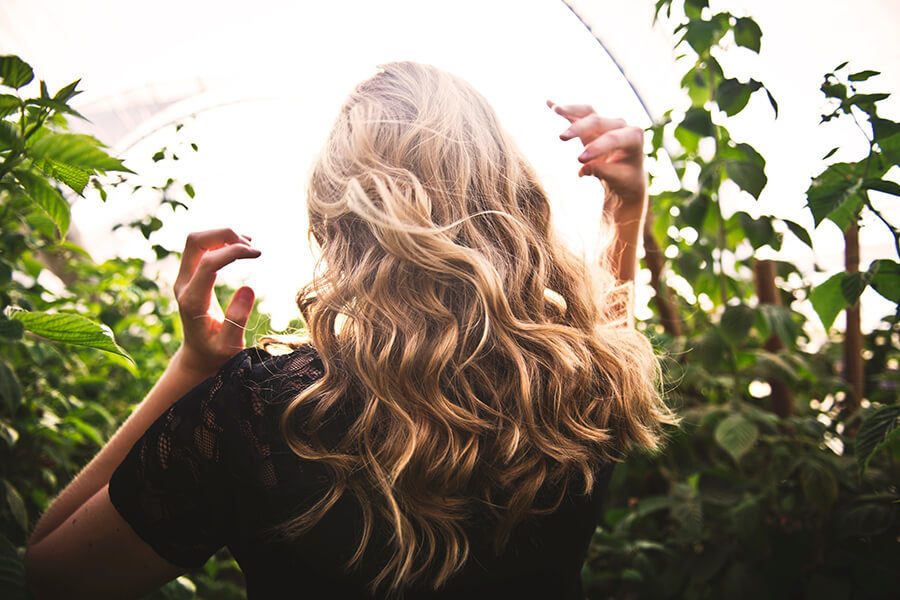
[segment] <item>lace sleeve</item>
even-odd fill
[[[234,405],[247,395],[241,368],[249,360],[245,349],[228,361],[217,374],[200,384],[175,403],[155,421],[136,443],[112,475],[108,489],[111,502],[136,533],[162,557],[175,565],[187,568],[199,567],[227,541],[227,528],[234,511],[233,494],[228,492],[230,480],[235,475],[228,469],[229,441],[241,433],[234,431],[232,415]]]

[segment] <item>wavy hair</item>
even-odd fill
[[[308,191],[309,231],[322,250],[316,275],[297,300],[311,340],[325,367],[324,376],[293,399],[282,416],[282,434],[295,455],[327,466],[332,487],[315,505],[281,526],[283,535],[298,536],[310,528],[346,493],[352,493],[362,508],[365,526],[348,568],[359,563],[378,525],[390,536],[387,557],[370,586],[396,592],[415,582],[437,589],[466,563],[469,547],[465,526],[474,514],[488,514],[494,524],[494,548],[499,553],[517,524],[531,514],[555,511],[566,493],[590,493],[598,469],[633,446],[657,448],[661,424],[675,419],[660,398],[657,360],[647,339],[628,324],[629,317],[610,272],[593,273],[553,235],[548,197],[486,100],[466,82],[434,67],[408,62],[389,63],[351,92],[311,173]],[[338,412],[351,414],[351,425],[335,439],[321,440],[318,431]]]

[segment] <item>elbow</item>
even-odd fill
[[[45,588],[48,580],[45,563],[40,554],[38,547],[31,539],[27,545],[24,558],[24,568],[25,584],[35,600],[39,600],[52,597],[52,594]]]

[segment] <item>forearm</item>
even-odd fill
[[[640,200],[626,201],[612,195],[608,195],[604,210],[605,217],[612,224],[614,231],[614,240],[609,251],[609,261],[613,274],[618,282],[626,284],[634,281],[637,269],[637,254],[640,243],[647,207],[647,198],[645,194]]]
[[[28,545],[35,544],[52,532],[108,482],[112,474],[139,438],[154,421],[177,400],[213,373],[195,372],[184,366],[182,352],[180,348],[173,357],[163,374],[145,398],[101,450],[52,503],[37,524]]]

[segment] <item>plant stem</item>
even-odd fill
[[[895,249],[899,259],[900,257],[900,230],[896,229],[872,204],[866,193],[865,202],[865,206],[877,217],[882,221],[891,232],[894,238]]]

